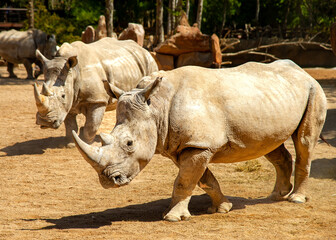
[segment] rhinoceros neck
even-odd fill
[[[175,92],[173,87],[167,82],[161,84],[160,89],[155,95],[151,97],[151,107],[153,116],[155,120],[157,131],[157,141],[156,152],[166,156],[170,155],[167,153],[168,145],[168,139],[169,119],[170,105],[172,99]]]

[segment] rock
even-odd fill
[[[214,61],[213,56],[214,55],[210,52],[190,52],[192,53],[181,54],[177,59],[176,68],[188,65],[192,65],[204,67],[211,67]]]
[[[211,50],[214,61],[214,65],[215,63],[216,67],[220,67],[222,62],[222,55],[220,47],[219,40],[218,36],[215,34],[214,33],[211,37]]]
[[[173,35],[168,39],[164,42],[158,45],[154,50],[156,52],[161,54],[165,54],[177,56],[181,54],[192,52],[211,52],[210,43],[210,37],[207,35],[201,33],[197,27],[192,27],[179,25],[176,29],[177,33]]]
[[[150,52],[153,57],[155,60],[158,66],[159,70],[170,70],[174,69],[174,57],[170,55],[160,54],[159,54],[155,52]]]
[[[98,24],[96,31],[96,37],[95,39],[96,41],[105,37],[107,37],[107,33],[105,17],[104,15],[101,15],[99,19]]]
[[[85,31],[82,32],[82,34],[81,38],[84,43],[91,43],[95,41],[95,31],[93,27],[91,26],[87,26],[85,30]]]
[[[133,23],[129,23],[128,26],[128,28],[124,29],[120,35],[119,36],[118,40],[125,40],[129,39],[133,40],[138,43],[141,47],[143,46],[145,33],[143,26],[140,24]]]

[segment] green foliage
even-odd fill
[[[42,0],[35,0],[34,7],[37,10],[34,14],[34,27],[43,31],[49,34],[55,34],[57,39],[58,44],[61,44],[65,42],[72,42],[77,40],[81,40],[79,36],[74,34],[75,26],[67,19],[61,17],[54,13],[50,13],[46,8]],[[26,29],[28,29],[28,19],[24,23]]]
[[[202,33],[209,34],[215,33],[220,36],[223,36],[221,32],[224,18],[225,27],[233,29],[238,28],[244,28],[246,24],[252,24],[252,26],[268,26],[276,30],[280,29],[285,32],[286,30],[299,31],[312,36],[320,32],[326,35],[325,39],[328,39],[330,25],[336,20],[336,1],[306,0],[260,0],[260,11],[258,23],[255,21],[256,7],[256,0],[203,0],[202,29]],[[104,14],[105,8],[105,0],[53,0],[54,7],[50,6],[51,1],[35,0],[35,27],[40,29],[49,33],[53,33],[57,35],[58,43],[69,42],[80,39],[81,33],[88,25],[96,26],[98,22],[99,16]],[[152,34],[155,27],[156,0],[125,0],[121,1],[114,1],[114,30],[119,32],[126,28],[129,22],[140,23],[144,25],[147,34]],[[9,6],[16,7],[26,7],[28,0],[2,0],[0,6],[3,7]],[[190,4],[189,23],[192,25],[196,20],[197,4],[199,0],[190,0]],[[164,27],[166,30],[167,19],[169,0],[162,0],[164,5],[164,17],[163,21]],[[186,0],[183,0],[183,10],[186,5]],[[49,5],[47,10],[45,4],[47,1]],[[176,11],[172,14],[179,15]]]

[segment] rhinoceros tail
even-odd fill
[[[321,133],[319,136],[319,138],[329,146],[331,146],[323,136]]]

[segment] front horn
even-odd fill
[[[44,113],[44,112],[48,112],[48,98],[47,98],[44,96],[43,95],[41,96],[38,90],[36,83],[34,83],[34,93],[36,104],[37,107],[39,112]]]
[[[102,172],[100,171],[104,168],[103,167],[100,163],[103,153],[101,148],[91,146],[86,143],[80,139],[75,131],[73,129],[72,133],[75,144],[77,148],[86,161],[98,172]]]

